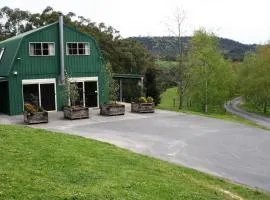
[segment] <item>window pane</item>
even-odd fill
[[[0,51],[0,61],[2,57],[5,49],[3,48],[1,48]]]
[[[89,43],[86,43],[85,46],[85,53],[86,55],[90,55]]]
[[[47,43],[42,43],[43,49],[48,49],[49,44]]]
[[[49,50],[47,49],[43,49],[43,54],[41,55],[49,55]]]
[[[32,84],[28,85],[23,85],[23,89],[24,103],[28,103],[39,106],[39,91],[38,84]]]
[[[41,49],[34,49],[34,55],[42,55]]]
[[[68,49],[72,48],[72,44],[70,43],[67,44]]]
[[[78,54],[78,50],[76,49],[72,49],[72,54],[74,55]]]
[[[34,48],[40,50],[41,50],[41,43],[34,43]]]
[[[83,49],[84,47],[84,43],[78,43],[78,47],[79,49]]]
[[[30,44],[30,52],[29,52],[32,57],[34,54],[34,44]]]
[[[76,49],[77,47],[77,43],[73,43],[71,44],[73,49]]]
[[[55,51],[54,44],[53,43],[49,43],[49,47],[48,45],[49,49],[49,55],[55,55]]]
[[[85,55],[85,49],[79,49],[79,54],[81,55]]]

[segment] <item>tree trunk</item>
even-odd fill
[[[208,82],[206,79],[205,86],[205,107],[204,110],[206,114],[208,111]]]
[[[179,109],[182,109],[183,107],[183,97],[181,93],[180,96],[179,101],[180,99],[179,105]]]
[[[208,111],[208,104],[205,104],[205,113],[209,112]]]
[[[180,86],[180,92],[179,90],[180,95],[179,93],[180,97],[179,95],[179,102],[180,100],[179,105],[179,109],[182,109],[183,107],[183,101],[184,93],[182,85],[182,82]]]
[[[267,113],[267,102],[265,102],[264,105],[264,111],[262,112]]]

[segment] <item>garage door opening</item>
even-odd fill
[[[37,105],[41,107],[47,111],[56,111],[56,100],[55,83],[32,83],[26,84],[27,83],[23,84],[23,99],[24,103],[29,103],[35,105]]]
[[[98,108],[99,106],[99,101],[98,82],[98,78],[96,77],[84,77],[82,78],[71,78],[71,84],[76,84],[77,88],[78,88],[79,98],[75,103],[77,104],[75,105],[82,105],[86,107],[93,108]]]
[[[0,95],[1,93],[0,98],[0,113],[9,114],[9,97],[8,86],[8,82],[6,81],[0,81]]]

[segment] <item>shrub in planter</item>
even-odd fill
[[[25,103],[24,108],[24,122],[28,124],[46,123],[48,123],[48,112],[43,109],[40,107],[39,106],[28,103]]]
[[[147,103],[147,99],[144,97],[139,97],[138,99],[138,103]]]
[[[100,115],[112,116],[119,115],[124,115],[125,113],[125,105],[121,104],[120,104],[116,102],[118,97],[119,86],[118,84],[112,77],[111,67],[110,64],[107,64],[106,66],[106,70],[105,75],[106,73],[106,78],[105,83],[106,81],[106,86],[109,90],[109,97],[111,101],[111,103],[107,104],[101,104],[100,107]]]
[[[154,99],[153,98],[149,96],[149,97],[146,98],[148,104],[149,103],[153,103],[154,101]]]
[[[139,97],[137,102],[132,102],[131,105],[131,112],[142,113],[152,113],[156,112],[154,110],[154,102],[152,97],[146,97],[148,98],[143,97]]]
[[[63,109],[64,113],[64,118],[71,119],[76,119],[89,118],[89,111],[88,107],[85,107],[80,105],[76,105],[76,101],[77,102],[79,98],[79,94],[78,89],[76,83],[70,83],[70,81],[67,75],[67,73],[65,77],[64,94],[64,103],[65,105]]]

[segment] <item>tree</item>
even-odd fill
[[[29,30],[29,24],[28,22],[30,14],[28,11],[23,11],[17,8],[16,9],[12,9],[6,6],[0,9],[1,25],[1,30],[0,34],[3,40],[4,39],[14,36],[19,33],[22,32]]]
[[[184,99],[189,85],[190,75],[189,69],[187,63],[187,61],[185,57],[184,47],[182,39],[182,32],[183,24],[185,20],[186,16],[184,11],[177,8],[175,13],[174,16],[174,22],[176,26],[176,30],[172,30],[169,26],[169,30],[174,36],[174,37],[177,41],[177,53],[176,60],[178,63],[178,67],[176,68],[175,75],[176,78],[175,82],[178,88],[179,98],[180,103],[179,104],[179,109],[183,108]]]
[[[270,102],[270,82],[269,78],[270,68],[270,45],[266,45],[261,47],[258,47],[256,53],[252,53],[246,54],[240,74],[241,91],[246,100],[255,106],[258,110],[262,109],[265,114],[267,111],[267,107]]]
[[[189,54],[189,59],[191,71],[192,85],[189,91],[193,102],[194,102],[202,106],[203,111],[207,113],[209,109],[209,106],[222,108],[225,102],[229,97],[231,93],[233,86],[234,80],[232,75],[233,73],[231,66],[228,61],[226,61],[218,48],[218,42],[217,38],[214,34],[210,34],[203,30],[199,30],[194,32],[195,33],[193,38],[191,42],[191,48]]]
[[[63,93],[64,105],[67,106],[76,106],[76,103],[79,99],[79,95],[78,88],[76,83],[72,83],[71,84],[70,79],[67,73],[65,73],[64,89]]]
[[[119,85],[115,79],[113,79],[112,68],[110,63],[106,63],[105,70],[105,81],[106,87],[108,90],[109,96],[109,100],[113,102],[115,104],[119,97]]]
[[[145,80],[144,85],[145,83],[146,92],[145,92],[147,97],[149,97],[149,96],[153,98],[156,105],[160,103],[160,91],[158,87],[156,76],[158,72],[156,68],[154,67],[148,67],[146,70],[145,76]]]

